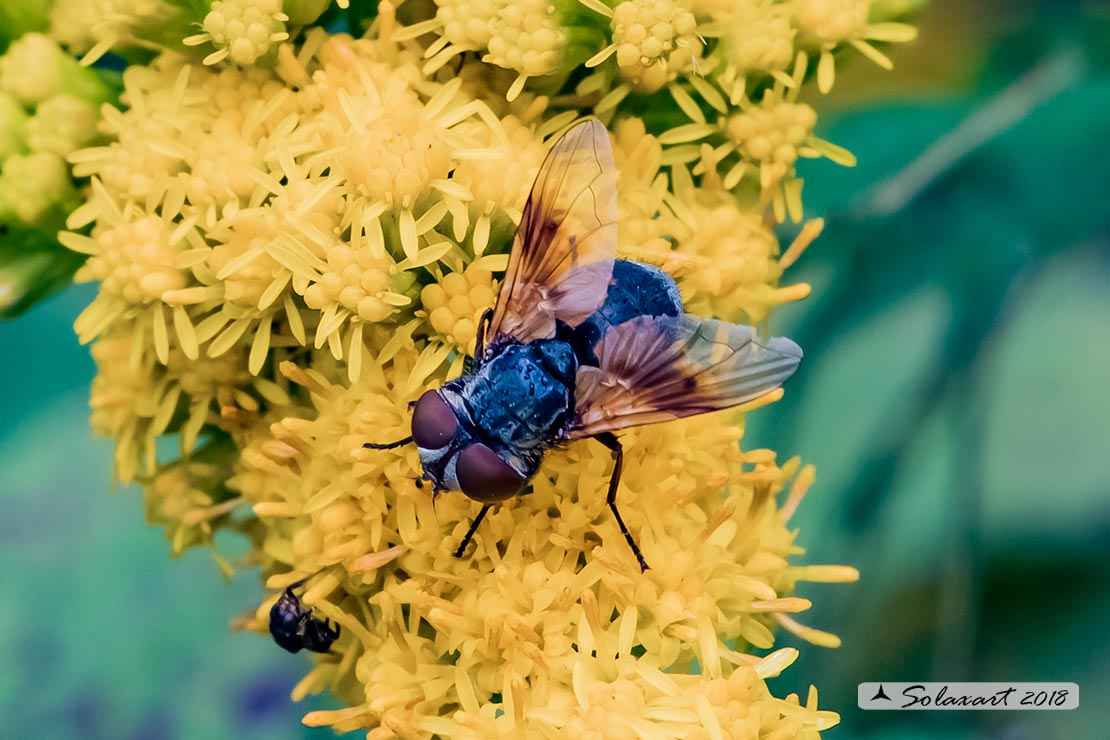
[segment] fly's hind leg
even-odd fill
[[[639,548],[624,522],[616,506],[616,496],[619,485],[623,464],[623,448],[620,442],[612,432],[605,432],[594,437],[614,453],[615,464],[613,472],[609,482],[607,497],[607,503],[613,514],[626,541],[632,550],[640,566],[642,572],[647,570],[648,566]]]

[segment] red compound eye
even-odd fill
[[[437,391],[426,391],[417,402],[412,419],[412,437],[419,447],[430,450],[439,449],[448,444],[454,437],[458,428],[458,422],[454,412]]]
[[[461,491],[473,500],[484,503],[492,503],[505,500],[519,493],[524,486],[527,480],[496,454],[492,449],[481,443],[468,445],[459,455],[457,460],[456,475]]]

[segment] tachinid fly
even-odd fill
[[[484,505],[454,554],[461,556],[489,507],[520,493],[539,467],[547,449],[572,439],[595,438],[614,453],[615,464],[608,488],[607,503],[642,570],[648,566],[617,510],[616,498],[622,467],[622,448],[615,431],[722,409],[756,399],[781,385],[796,370],[803,353],[786,337],[761,341],[754,328],[686,315],[674,279],[655,267],[616,258],[616,175],[608,132],[597,119],[585,119],[559,138],[541,167],[524,210],[496,305],[481,317],[473,366],[461,377],[425,394],[415,403],[411,437],[387,444],[365,444],[372,449],[388,449],[416,441],[425,479],[432,481],[435,491],[460,491]]]

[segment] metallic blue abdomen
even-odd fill
[[[509,345],[499,348],[477,371],[469,380],[463,399],[472,420],[496,447],[516,451],[548,446],[573,409],[574,379],[578,363],[571,347],[558,339],[536,340],[525,345]]]
[[[609,329],[638,316],[667,316],[676,317],[682,314],[682,300],[675,281],[661,269],[641,263],[618,259],[614,264],[612,280],[604,303],[591,317],[574,329],[561,324],[555,338],[568,342],[574,349],[580,364],[597,366],[597,360],[593,348]]]

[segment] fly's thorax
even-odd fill
[[[488,360],[481,365],[460,392],[460,399],[478,431],[480,436],[515,454],[540,453],[551,445],[573,412],[575,379],[577,364],[573,349],[567,343],[552,339],[543,339],[524,344],[513,344],[496,348]]]

